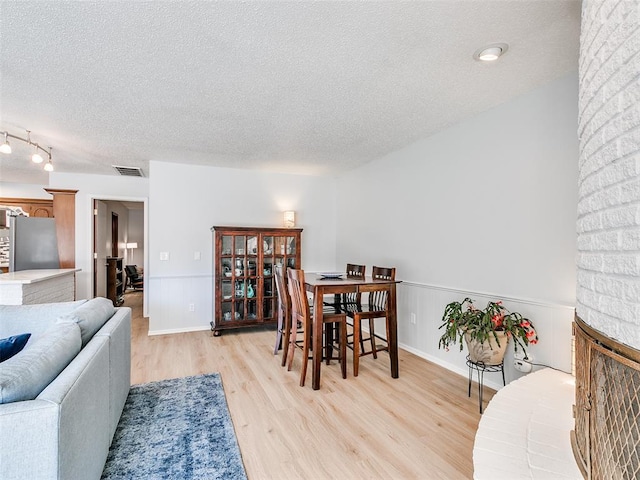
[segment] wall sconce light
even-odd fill
[[[295,211],[286,211],[283,213],[283,217],[284,227],[288,228],[292,228],[295,227]]]

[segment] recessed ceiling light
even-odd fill
[[[473,57],[477,60],[485,62],[489,62],[497,60],[501,56],[508,50],[508,45],[505,43],[497,43],[495,44],[488,45],[479,49],[474,53]]]

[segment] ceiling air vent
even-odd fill
[[[140,177],[144,177],[142,170],[138,167],[134,167],[122,166],[112,165],[115,170],[121,175],[123,176]]]

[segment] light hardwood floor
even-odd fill
[[[124,305],[132,307],[132,384],[213,372],[220,373],[248,479],[472,479],[472,449],[479,418],[476,384],[471,398],[467,398],[467,379],[402,350],[399,357],[400,378],[390,378],[388,356],[383,352],[376,361],[370,356],[361,359],[359,377],[353,377],[350,361],[347,380],[341,378],[339,366],[336,362],[322,368],[321,390],[312,391],[309,368],[306,387],[299,387],[300,351],[291,372],[280,366],[281,356],[273,356],[274,330],[263,328],[223,333],[219,338],[207,331],[148,337],[148,320],[142,316],[142,293],[126,293]],[[487,388],[483,394],[486,403],[495,392]]]

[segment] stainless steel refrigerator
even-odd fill
[[[17,216],[11,217],[10,232],[9,272],[36,269],[56,269],[60,268],[55,222],[55,218],[47,218]]]

